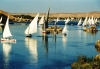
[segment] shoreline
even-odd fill
[[[76,18],[84,17],[89,16],[87,17],[92,17],[92,16],[96,17],[100,17],[100,12],[88,12],[82,13],[84,12],[80,13],[48,13],[51,15],[48,17],[60,17],[64,18],[69,17],[78,17]],[[37,13],[9,13],[12,15],[29,15],[34,17]],[[41,18],[43,14],[45,17],[47,13],[39,13],[39,15]]]

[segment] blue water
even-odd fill
[[[72,25],[74,26],[68,25],[67,26],[67,36],[64,37],[63,38],[61,33],[55,35],[53,34],[49,34],[45,36],[44,37],[41,33],[41,29],[42,28],[38,27],[38,31],[35,35],[34,33],[32,38],[26,38],[24,32],[25,30],[28,25],[23,25],[13,24],[15,25],[10,25],[10,28],[12,33],[14,37],[17,41],[17,42],[12,44],[10,43],[0,43],[0,69],[71,69],[71,64],[77,60],[77,56],[81,55],[85,55],[89,57],[93,57],[99,53],[95,47],[95,43],[99,38],[100,40],[100,31],[99,31],[95,34],[90,34],[92,33],[85,32],[82,30],[82,26]],[[0,28],[0,37],[2,36],[2,32]],[[63,25],[58,25],[61,26],[63,29],[64,25]],[[97,28],[100,30],[100,27]]]

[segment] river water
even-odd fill
[[[24,32],[26,28],[29,25],[25,25],[13,24],[15,25],[10,25],[10,28],[12,33],[14,37],[17,41],[16,43],[0,43],[0,69],[71,69],[71,64],[76,61],[78,56],[81,55],[85,55],[89,57],[93,57],[98,54],[99,54],[99,51],[94,46],[96,41],[100,39],[100,31],[97,31],[99,32],[92,34],[94,33],[85,32],[82,30],[82,26],[72,25],[74,26],[68,25],[67,26],[67,36],[64,37],[63,38],[61,33],[54,35],[56,34],[49,34],[45,36],[44,37],[41,33],[41,29],[38,25],[38,31],[35,35],[34,33],[32,38],[26,38]],[[2,32],[0,28],[0,37],[2,36]],[[64,25],[60,25],[58,26],[64,27]],[[97,28],[100,29],[100,27]]]

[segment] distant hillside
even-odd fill
[[[8,15],[9,15],[11,23],[12,22],[18,22],[22,16],[22,20],[20,21],[25,22],[30,21],[35,17],[37,13],[14,13],[6,12],[2,10],[0,10],[0,17],[3,16],[3,22],[4,24],[6,20]],[[81,18],[81,17],[85,18],[87,16],[92,17],[93,16],[100,19],[100,12],[98,12],[94,11],[96,12],[92,12],[80,13],[50,13],[50,15],[49,19],[56,19],[58,17],[64,19],[68,17],[73,18]],[[39,16],[39,20],[42,15],[46,16],[47,13],[40,13]]]
[[[9,18],[12,20],[16,17],[12,16],[9,12],[6,12],[2,10],[0,10],[0,18],[1,16],[4,17],[5,16],[6,18],[9,14]]]
[[[19,17],[15,17],[15,16],[8,12],[6,12],[2,10],[0,10],[0,17],[2,17],[3,21],[2,19],[2,23],[5,23],[7,19],[8,15],[9,16],[10,22],[17,22],[21,19]],[[22,18],[22,21],[25,22],[25,19]]]
[[[61,18],[70,17],[79,17],[77,18],[82,17],[86,17],[87,16],[92,17],[92,16],[96,17],[100,17],[100,12],[88,12],[84,13],[50,13],[50,17],[63,17]],[[38,13],[10,13],[13,15],[27,15],[34,16]],[[39,17],[40,16],[41,18],[42,15],[46,15],[46,13],[40,13]]]

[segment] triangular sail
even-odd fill
[[[44,24],[44,15],[43,15],[40,20],[39,22],[39,26],[40,25]]]
[[[91,24],[91,20],[89,16],[88,23],[90,26]]]
[[[39,13],[38,13],[29,25],[25,31],[25,34],[30,34],[38,32],[37,31],[37,24]]]
[[[78,23],[78,26],[81,25],[82,21],[81,22],[81,18]]]
[[[93,17],[92,15],[91,24],[94,25],[94,22]]]
[[[0,23],[2,21],[2,17],[1,16]]]
[[[65,21],[65,24],[67,24],[70,20],[68,17]]]
[[[87,25],[87,15],[83,23],[83,26]]]
[[[8,16],[5,27],[3,33],[3,38],[9,37],[12,36],[12,35],[9,28],[9,16]]]
[[[18,22],[21,22],[22,18],[23,17],[21,17]]]
[[[67,33],[66,26],[67,25],[65,25],[62,31],[62,35],[64,33]]]

